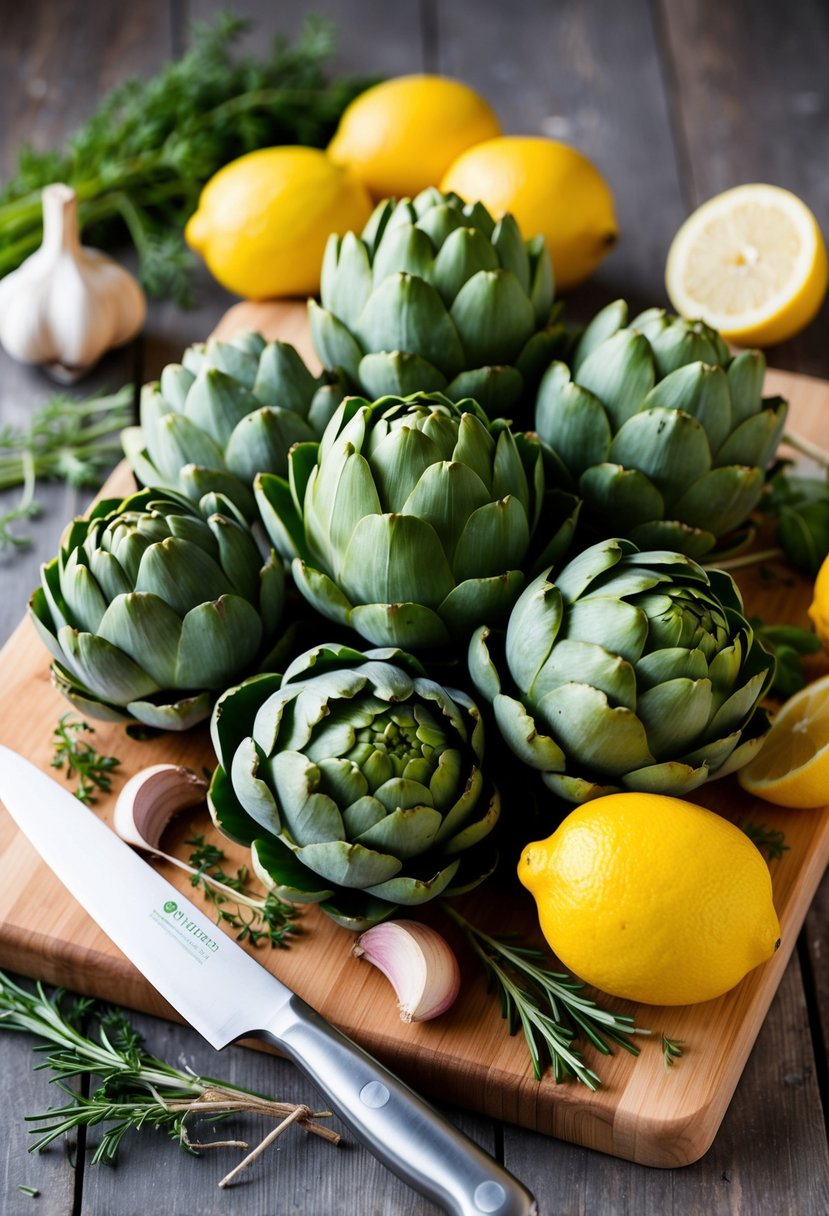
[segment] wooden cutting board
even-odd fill
[[[702,788],[694,799],[735,819],[783,829],[789,849],[771,864],[775,901],[782,927],[782,945],[776,956],[722,998],[692,1007],[668,1009],[609,1002],[655,1032],[636,1059],[622,1050],[607,1059],[586,1048],[585,1056],[603,1080],[595,1095],[579,1084],[533,1079],[522,1037],[510,1038],[473,958],[436,908],[422,910],[458,947],[464,979],[463,993],[450,1012],[430,1023],[406,1026],[399,1021],[390,987],[374,968],[351,955],[352,935],[310,908],[302,916],[304,934],[290,950],[258,949],[256,957],[311,1004],[426,1095],[647,1165],[674,1167],[695,1161],[712,1142],[793,948],[802,921],[829,858],[829,811],[786,811],[747,797],[730,777]],[[175,1014],[75,903],[3,812],[0,816],[0,967],[173,1019]],[[52,731],[67,705],[50,684],[48,656],[29,622],[24,620],[0,654],[0,740],[49,770]],[[185,762],[197,770],[215,763],[206,729],[144,742],[129,740],[121,727],[98,722],[94,739],[99,751],[121,757],[122,767],[111,797],[102,798],[92,813],[109,820],[115,795],[125,779],[151,762]],[[782,579],[768,582],[754,569],[739,573],[748,610],[768,620],[805,624],[810,586],[781,565]],[[829,436],[829,383],[776,371],[768,376],[768,392],[780,392],[791,401],[791,428],[825,445]],[[218,327],[221,336],[246,327],[293,341],[310,360],[304,309],[297,302],[235,306]],[[489,931],[532,933],[536,925],[530,898],[524,891],[489,887],[465,900],[464,911]],[[169,831],[168,850],[186,857],[188,833],[210,830],[206,810],[186,813]],[[686,1043],[685,1055],[672,1071],[664,1070],[659,1039],[661,1031]],[[110,495],[133,488],[128,469],[120,466],[104,490]],[[168,866],[170,879],[190,894],[187,876]],[[240,865],[244,853],[223,842],[228,858]],[[813,663],[813,676],[828,668],[820,658]]]

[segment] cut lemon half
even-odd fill
[[[738,773],[739,784],[748,792],[778,805],[802,808],[816,808],[829,804],[829,674],[817,680],[798,692],[785,703],[773,720],[771,730],[756,757]]]
[[[826,293],[828,273],[826,246],[814,215],[802,201],[786,189],[764,184],[748,184],[725,191],[700,206],[681,226],[670,247],[666,268],[666,289],[676,311],[688,319],[701,319],[721,332],[725,339],[744,346],[767,346],[782,342],[804,328],[816,314]]]

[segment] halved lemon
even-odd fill
[[[826,292],[829,273],[825,243],[814,215],[800,199],[786,189],[764,184],[747,184],[720,193],[695,210],[678,231],[669,250],[666,268],[666,288],[675,310],[689,319],[701,319],[721,332],[726,339],[742,346],[768,346],[782,342],[804,328],[816,315]]]
[[[815,681],[792,696],[782,707],[773,720],[772,728],[757,756],[738,773],[739,784],[748,792],[776,804],[789,807],[816,808],[829,804],[829,674]]]

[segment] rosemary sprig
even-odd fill
[[[31,1151],[38,1150],[80,1127],[105,1126],[92,1162],[114,1162],[126,1132],[151,1126],[163,1129],[187,1151],[230,1144],[247,1149],[242,1141],[226,1141],[202,1145],[191,1142],[186,1129],[187,1115],[198,1114],[215,1121],[239,1112],[256,1113],[283,1121],[296,1120],[308,1131],[336,1144],[340,1135],[314,1121],[330,1114],[271,1100],[261,1094],[177,1068],[145,1052],[142,1039],[122,1011],[84,997],[70,1003],[63,989],[48,995],[41,983],[31,993],[0,972],[0,1029],[32,1033],[41,1041],[34,1049],[46,1056],[36,1068],[52,1070],[52,1082],[71,1098],[65,1105],[25,1118],[36,1125]],[[77,1077],[96,1077],[98,1086],[88,1096],[69,1089],[67,1083]],[[94,1022],[98,1035],[84,1033],[83,1022]]]
[[[683,1040],[669,1038],[664,1032],[661,1035],[661,1043],[664,1063],[667,1071],[673,1068],[676,1059],[680,1058],[683,1054]]]
[[[59,770],[65,767],[67,780],[76,775],[78,782],[75,794],[80,801],[88,805],[97,801],[96,791],[108,792],[111,787],[113,771],[122,764],[119,758],[100,754],[89,742],[78,737],[82,731],[93,735],[94,729],[86,721],[73,719],[70,713],[62,715],[53,734],[55,750],[49,765]]]
[[[771,828],[748,821],[742,825],[743,832],[750,838],[757,848],[764,852],[769,860],[779,859],[790,846],[785,843],[785,834],[783,830]]]
[[[290,944],[285,938],[301,933],[301,928],[293,922],[298,913],[296,907],[281,900],[272,892],[261,898],[251,895],[246,888],[249,872],[246,866],[240,867],[235,874],[228,874],[221,867],[226,854],[199,834],[184,841],[194,849],[187,860],[195,872],[191,875],[191,884],[201,889],[204,896],[216,909],[217,923],[225,923],[240,931],[236,934],[237,941],[248,941],[255,946],[266,939],[273,946],[286,947]]]
[[[500,996],[502,1013],[511,1035],[522,1029],[526,1040],[536,1080],[540,1080],[549,1060],[556,1083],[574,1077],[595,1092],[601,1082],[597,1074],[585,1064],[576,1042],[583,1035],[600,1053],[612,1054],[612,1044],[617,1044],[636,1056],[640,1052],[629,1036],[636,1034],[649,1035],[650,1031],[636,1027],[632,1017],[604,1010],[592,1000],[579,994],[585,985],[566,973],[552,971],[542,964],[543,952],[530,946],[514,945],[503,939],[490,936],[468,921],[448,903],[443,903],[446,910],[463,931],[472,948],[483,964],[489,984]]]

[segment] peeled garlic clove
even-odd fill
[[[168,857],[159,848],[163,832],[170,820],[180,811],[204,801],[208,783],[190,769],[183,766],[170,764],[158,764],[141,770],[126,782],[119,795],[114,809],[113,826],[118,836],[135,847],[162,857]],[[166,858],[181,865],[176,858]]]
[[[429,1020],[449,1009],[459,993],[461,980],[459,967],[455,954],[442,936],[429,926],[408,919],[380,923],[360,935],[353,946],[353,955],[367,959],[385,975],[395,990],[402,1022]]]

